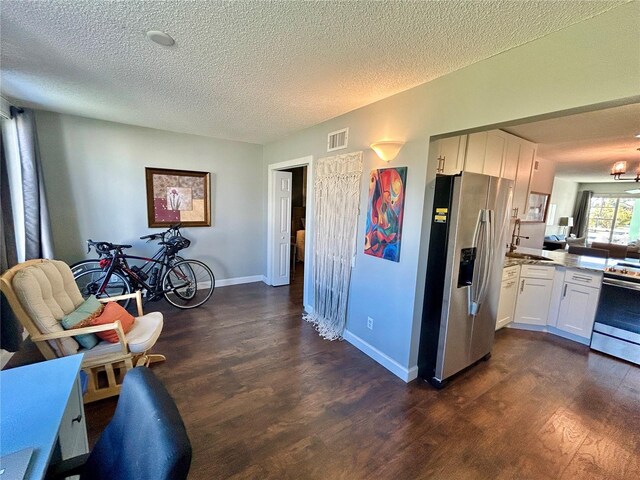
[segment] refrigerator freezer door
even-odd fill
[[[469,365],[491,352],[493,345],[504,259],[509,226],[509,214],[513,185],[512,181],[495,177],[490,177],[489,190],[487,200],[487,209],[492,212],[491,230],[492,236],[488,243],[491,256],[491,261],[487,271],[484,296],[477,314],[474,319],[472,337],[469,349]]]
[[[480,210],[487,208],[490,189],[490,177],[466,172],[455,179],[452,197],[451,222],[447,253],[447,262],[439,337],[435,373],[435,378],[440,381],[447,378],[470,365],[470,358],[474,326],[474,318],[468,314],[469,306],[469,286],[458,286],[458,278],[461,262],[461,251],[474,247],[474,235]],[[481,280],[476,278],[477,270],[476,264],[472,285]]]

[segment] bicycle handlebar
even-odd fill
[[[88,248],[87,253],[89,253],[92,247],[95,248],[96,252],[102,255],[108,254],[111,251],[116,250],[120,250],[133,247],[130,245],[123,245],[113,244],[109,242],[100,242],[102,241],[95,242],[90,239],[87,242]]]
[[[179,231],[181,227],[181,222],[170,226],[167,230],[163,232],[146,235],[140,237],[140,239],[145,240],[145,239],[149,241],[160,239],[164,240],[167,235],[174,233],[179,235],[180,233]]]

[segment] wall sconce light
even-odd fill
[[[396,157],[403,146],[405,142],[395,141],[382,141],[371,144],[370,146],[376,153],[381,160],[388,162],[392,160]]]

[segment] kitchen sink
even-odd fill
[[[544,261],[548,261],[552,262],[553,260],[547,257],[537,255],[521,253],[517,252],[508,252],[506,255],[507,257],[517,259],[529,260]]]

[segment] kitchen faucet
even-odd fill
[[[529,239],[529,236],[520,236],[521,223],[521,219],[515,219],[514,226],[512,234],[511,242],[509,246],[509,253],[513,253],[517,248],[520,244],[520,239],[522,238]],[[515,233],[517,229],[517,234]]]

